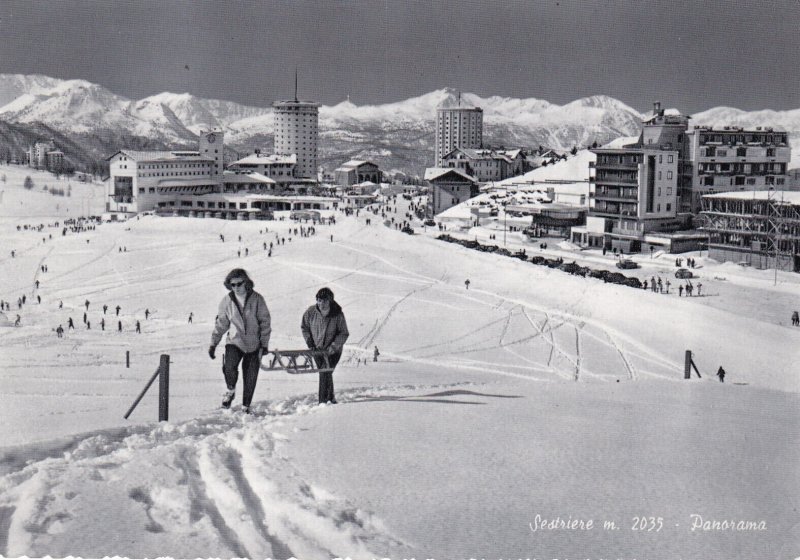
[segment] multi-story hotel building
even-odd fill
[[[465,148],[470,149],[481,148],[483,143],[483,112],[481,108],[473,107],[454,107],[437,109],[435,156],[435,166],[444,167],[443,157],[457,148]]]
[[[274,121],[274,151],[276,155],[288,156],[295,154],[297,159],[295,171],[296,177],[316,180],[318,169],[318,110],[321,104],[308,101],[300,101],[296,99],[289,101],[278,101],[273,103]]]
[[[736,191],[783,190],[788,186],[788,166],[791,156],[787,132],[758,127],[754,130],[732,127],[717,129],[710,127],[697,127],[688,134],[689,157],[691,161],[691,182],[692,186],[691,211],[695,213],[700,212],[702,195],[721,192]]]

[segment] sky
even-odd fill
[[[656,101],[690,114],[723,105],[746,110],[800,108],[800,36],[795,27],[800,15],[798,0],[742,1],[703,0],[641,1],[548,0],[340,1],[167,1],[4,0],[0,5],[0,73],[42,74],[61,79],[78,78],[101,84],[117,94],[136,99],[167,91],[261,106],[294,96],[294,69],[298,69],[299,97],[332,105],[349,98],[358,105],[399,101],[446,87],[480,95],[543,99],[560,105],[589,95],[608,94],[643,112]]]

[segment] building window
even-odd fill
[[[667,171],[667,179],[669,180],[673,178],[673,172],[671,171]]]
[[[669,212],[671,211],[671,203],[667,203],[666,206],[666,211]]]
[[[668,155],[668,163],[673,163],[673,157],[675,156],[671,155]]]

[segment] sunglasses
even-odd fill
[[[245,281],[240,281],[238,282],[231,282],[229,283],[231,287],[239,287],[245,284]]]

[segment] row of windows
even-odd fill
[[[748,153],[748,149],[745,147],[738,147],[734,150],[723,149],[711,146],[701,150],[701,156],[710,157],[725,157],[730,156],[743,157],[747,157]],[[776,148],[766,148],[765,155],[762,155],[759,150],[754,151],[750,150],[751,157],[776,157]]]
[[[700,134],[699,139],[700,144],[704,144],[709,142],[724,143],[787,143],[787,134],[750,134]]]
[[[752,186],[757,184],[757,179],[754,177],[749,177],[737,176],[729,178],[728,185],[741,186],[748,185]],[[766,176],[764,179],[764,185],[785,185],[785,178],[783,177]],[[721,184],[724,182],[724,178],[720,178],[715,181],[715,176],[710,175],[702,178],[702,184],[705,186],[713,186],[716,184]]]
[[[198,171],[196,172],[166,172],[144,173],[139,173],[138,176],[143,177],[156,177],[179,176],[208,176],[209,172]]]

